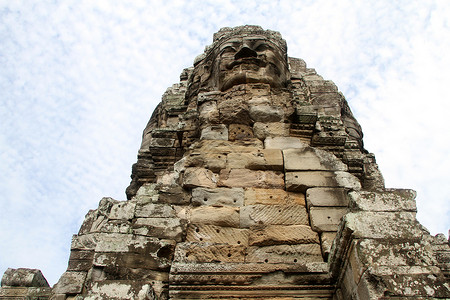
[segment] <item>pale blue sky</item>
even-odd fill
[[[191,66],[195,57],[212,41],[212,36],[220,27],[252,24],[279,31],[287,41],[289,56],[302,58],[323,77],[334,81],[346,97],[364,132],[366,149],[375,154],[388,187],[412,188],[418,191],[419,220],[434,234],[450,229],[450,193],[448,186],[450,167],[447,115],[450,110],[448,87],[450,80],[450,1],[327,1],[91,1],[69,0],[65,1],[0,1],[0,274],[8,267],[40,268],[51,284],[55,283],[67,266],[71,237],[76,232],[89,209],[94,209],[103,195],[124,201],[132,165],[135,161],[143,129],[166,88],[177,82],[183,68]]]

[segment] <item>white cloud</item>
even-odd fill
[[[0,2],[0,13],[2,20],[0,27],[0,115],[2,129],[0,135],[0,246],[0,272],[9,267],[39,267],[53,285],[67,266],[71,234],[76,233],[87,210],[95,208],[102,195],[124,200],[124,193],[140,142],[142,130],[165,89],[178,81],[179,75],[212,40],[212,34],[221,27],[257,23],[267,29],[279,30],[288,43],[290,56],[300,57],[327,79],[333,80],[344,93],[364,130],[366,149],[375,153],[388,186],[418,189],[419,219],[434,233],[445,231],[450,227],[449,192],[445,189],[449,176],[450,163],[448,153],[446,115],[450,107],[446,85],[450,80],[450,55],[449,5],[440,1],[379,1],[373,2],[337,1],[228,1],[104,1],[26,2],[16,1]]]

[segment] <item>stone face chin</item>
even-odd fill
[[[278,33],[254,25],[221,29],[215,36],[214,43],[194,65],[181,73],[180,82],[167,90],[145,129],[137,161],[132,168],[132,181],[127,190],[128,202],[103,197],[96,210],[89,211],[78,233],[73,236],[68,268],[54,288],[50,289],[39,270],[8,269],[2,279],[0,299],[79,299],[325,299],[450,298],[448,279],[450,263],[450,246],[443,236],[432,237],[416,220],[415,191],[386,188],[374,156],[363,149],[362,132],[346,101],[333,82],[325,80],[300,59],[286,57],[286,44]]]

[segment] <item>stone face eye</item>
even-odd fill
[[[269,49],[268,45],[263,43],[258,44],[260,45],[255,45],[254,50],[257,52],[261,52],[266,50]]]
[[[227,46],[223,48],[221,52],[221,55],[232,53],[235,53],[236,51],[237,50],[233,47],[231,46]]]

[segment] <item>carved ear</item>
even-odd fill
[[[210,61],[208,61],[204,63],[202,67],[201,82],[203,83],[208,80],[211,76],[211,68],[212,62]]]

